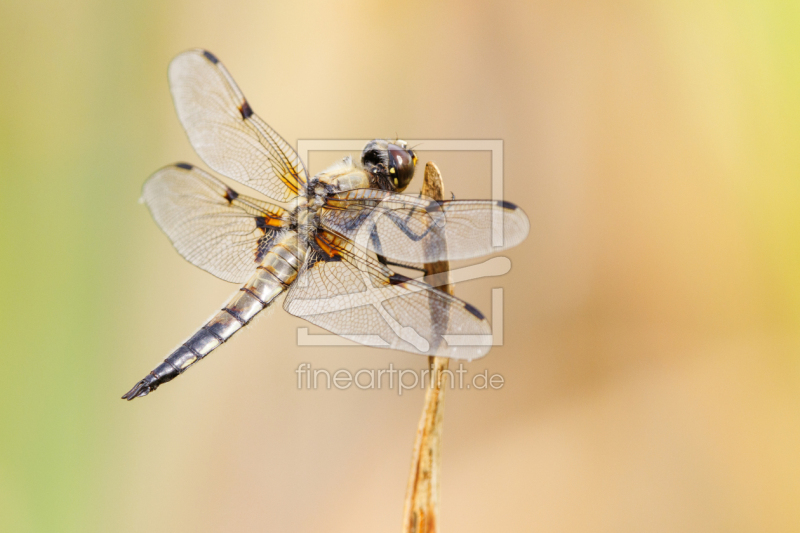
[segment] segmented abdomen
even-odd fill
[[[295,279],[302,263],[303,255],[300,249],[296,233],[290,232],[271,248],[250,280],[232,297],[228,303],[191,337],[179,347],[123,397],[129,400],[149,393],[160,385],[173,379],[217,348],[249,322],[261,311],[273,302]]]

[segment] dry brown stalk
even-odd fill
[[[444,395],[447,375],[442,372],[448,368],[449,358],[429,357],[432,386],[427,388],[423,410],[418,426],[412,457],[412,464],[404,506],[403,533],[434,533],[439,531],[439,521],[441,445]],[[443,185],[441,175],[435,164],[429,161],[426,165],[422,194],[436,200],[443,200]],[[448,260],[424,265],[426,276],[441,274],[446,276],[447,283],[437,287],[453,296],[453,288],[450,282]]]

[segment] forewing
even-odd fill
[[[424,355],[434,355],[468,360],[484,356],[491,347],[491,331],[488,323],[480,312],[472,306],[424,283],[398,275],[371,258],[353,243],[321,231],[312,247],[306,265],[289,291],[284,306],[287,311],[341,336],[359,343],[396,349]]]
[[[143,187],[142,198],[159,226],[170,239],[178,252],[191,263],[226,281],[243,282],[251,275],[286,224],[286,212],[278,206],[252,198],[240,195],[220,181],[196,167],[185,163],[180,163],[162,168],[150,177]]]
[[[178,116],[196,152],[213,170],[279,201],[285,201],[297,194],[307,183],[307,173],[300,158],[290,145],[252,111],[251,107],[227,70],[212,53],[196,49],[179,54],[171,63],[169,69],[170,86]]]
[[[407,263],[421,264],[435,261],[468,259],[493,253],[515,246],[524,240],[529,230],[529,222],[523,210],[510,202],[486,200],[455,200],[438,202],[429,198],[396,194],[386,191],[370,189],[360,189],[337,194],[329,198],[321,214],[321,222],[327,228],[386,258]]]

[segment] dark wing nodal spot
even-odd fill
[[[497,205],[502,208],[509,210],[516,210],[517,206],[516,205],[512,203],[507,201],[502,200],[497,202]]]
[[[267,227],[267,221],[266,217],[256,217],[255,220],[257,228],[260,229],[266,233]]]
[[[407,282],[411,281],[411,278],[409,278],[403,275],[396,273],[389,277],[389,281],[391,285],[400,285]]]
[[[481,320],[485,320],[485,318],[483,314],[476,308],[470,304],[465,302],[464,306],[467,311]]]
[[[190,164],[181,162],[174,165],[178,168],[180,168],[186,170],[192,170],[193,168],[194,167]]]
[[[205,50],[204,49],[203,54],[206,58],[207,59],[214,64],[217,64],[219,61],[216,56],[215,56],[210,52]]]
[[[227,189],[224,196],[226,200],[230,203],[239,196],[238,193],[233,190],[229,188],[227,188]]]
[[[244,101],[240,107],[239,108],[241,114],[244,120],[245,119],[246,119],[253,115],[253,111],[247,101]]]

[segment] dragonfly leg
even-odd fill
[[[386,258],[380,254],[376,254],[378,261],[385,266],[393,266],[405,268],[422,272],[426,272],[424,268],[418,265],[406,264],[390,261]]]

